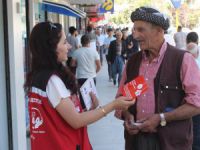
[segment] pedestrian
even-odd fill
[[[200,70],[200,62],[198,58],[200,58],[199,55],[199,49],[198,44],[199,40],[198,35],[196,32],[192,32],[188,33],[188,34],[186,38],[187,47],[187,51],[191,53],[195,59],[196,62],[199,67]],[[192,150],[200,150],[200,142],[199,144],[200,138],[200,115],[197,115],[192,118],[193,124],[193,141]]]
[[[70,47],[66,39],[66,37],[61,25],[57,23],[45,22],[36,24],[33,29],[30,36],[29,46],[31,54],[31,67],[26,80],[25,89],[29,98],[30,131],[31,150],[39,150],[43,149],[54,150],[92,150],[88,137],[86,126],[98,120],[114,109],[119,108],[125,109],[135,102],[133,101],[127,101],[131,98],[122,97],[105,105],[100,108],[94,109],[97,105],[97,99],[94,94],[91,93],[91,97],[93,101],[93,109],[83,113],[77,94],[77,90],[76,79],[65,64],[67,60],[67,53]]]
[[[113,29],[112,28],[108,28],[107,31],[108,36],[105,38],[104,43],[105,54],[108,67],[108,73],[110,83],[112,80],[112,70],[110,62],[109,64],[108,55],[108,51],[110,44],[110,42],[114,41],[116,38],[113,37]]]
[[[186,50],[190,53],[191,53],[195,60],[199,68],[200,68],[200,62],[198,61],[199,53],[199,48],[197,44],[193,42],[191,42],[187,44],[187,46]]]
[[[89,35],[84,35],[81,37],[81,41],[82,47],[75,51],[75,52],[73,56],[71,65],[77,68],[76,71],[76,76],[78,80],[79,86],[81,87],[85,82],[88,78],[93,78],[95,84],[96,82],[96,76],[98,72],[99,72],[101,67],[100,58],[98,52],[90,48],[90,39]],[[86,107],[83,100],[82,96],[80,94],[80,99],[83,109],[87,108]]]
[[[128,61],[123,73],[117,96],[121,95],[121,89],[123,85],[137,77],[138,75],[143,76],[148,86],[148,90],[143,94],[137,97],[136,103],[127,110],[129,111],[123,111],[117,110],[115,114],[117,117],[125,120],[124,126],[125,128],[125,150],[188,150],[192,149],[192,116],[196,115],[200,113],[200,72],[196,63],[192,55],[184,51],[182,51],[166,43],[164,36],[164,31],[168,29],[169,25],[169,19],[156,9],[148,7],[140,7],[131,13],[131,19],[134,24],[134,38],[138,41],[141,50],[133,55]]]
[[[197,33],[195,32],[189,32],[186,37],[186,43],[189,44],[191,42],[193,42],[197,44],[197,46],[199,42],[199,38]]]
[[[105,37],[102,33],[101,30],[103,29],[99,28],[96,28],[95,35],[96,33],[96,47],[98,54],[99,52],[100,57],[101,65],[103,65],[103,57],[104,47],[103,45],[104,43],[103,44]]]
[[[116,40],[112,41],[110,44],[108,52],[108,63],[111,64],[112,71],[112,75],[113,83],[115,86],[119,86],[119,85],[121,78],[122,72],[124,65],[126,51],[125,50],[126,46],[125,41],[122,41],[122,33],[119,29],[117,32],[116,30]],[[117,81],[117,74],[118,76],[118,84]]]
[[[186,38],[187,34],[186,33],[182,31],[182,26],[178,26],[177,31],[174,35],[174,39],[176,47],[177,48],[182,50],[186,50]]]
[[[77,29],[73,26],[69,27],[69,29],[70,34],[71,35],[67,36],[67,40],[71,46],[70,50],[69,48],[68,57],[67,64],[71,71],[75,74],[75,70],[77,69],[71,66],[71,61],[73,54],[75,51],[75,50],[79,48],[79,45],[77,37],[78,33]]]

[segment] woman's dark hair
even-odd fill
[[[198,34],[195,32],[192,32],[188,33],[188,34],[186,38],[186,42],[187,44],[191,42],[197,43],[198,45],[198,39],[199,41]]]
[[[85,46],[90,43],[90,36],[86,34],[87,35],[83,35],[81,38],[81,42],[82,46]]]
[[[45,22],[41,22],[43,23],[38,23],[33,29],[30,35],[29,47],[31,55],[30,64],[30,71],[28,72],[25,84],[25,89],[27,92],[30,90],[34,76],[39,72],[44,70],[48,70],[57,75],[61,78],[65,85],[73,94],[77,92],[77,87],[75,77],[68,68],[62,65],[62,63],[57,61],[57,52],[56,54],[57,45],[59,42],[61,38],[62,34],[62,25],[57,23]]]

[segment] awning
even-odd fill
[[[104,15],[103,15],[101,16],[100,16],[89,18],[90,22],[97,22],[105,19]]]
[[[102,4],[106,1],[104,0],[69,0],[70,4],[75,5],[93,5]]]
[[[70,6],[63,4],[46,1],[42,1],[44,2],[41,2],[42,8],[41,6],[42,10],[50,12],[52,12],[65,15],[75,17],[81,18],[85,18],[86,17],[86,13],[78,9],[71,6]]]

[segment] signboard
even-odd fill
[[[180,7],[181,5],[182,0],[171,0],[171,1],[173,5],[175,9],[176,7],[176,9]]]
[[[105,0],[105,2],[104,3],[100,5],[99,12],[100,13],[104,13],[109,12],[113,13],[114,11],[114,0]]]

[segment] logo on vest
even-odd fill
[[[43,123],[43,118],[40,112],[37,108],[32,108],[31,110],[32,116],[31,120],[32,124],[32,129],[35,130],[33,129],[38,129]]]

